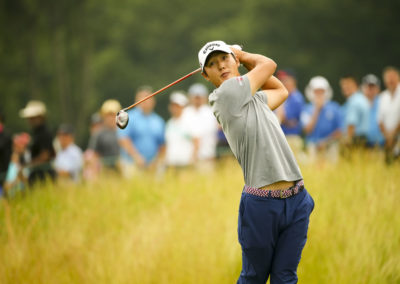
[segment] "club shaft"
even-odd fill
[[[136,102],[130,106],[123,109],[125,111],[130,109],[145,101],[154,96],[165,90],[174,85],[197,73],[201,71],[201,68],[199,68],[182,77],[166,86],[146,97]]]

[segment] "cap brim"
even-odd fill
[[[201,67],[203,72],[207,61],[210,55],[216,52],[224,52],[229,54],[233,54],[233,52],[229,46],[227,44],[223,43],[211,43],[207,46],[206,44],[205,50],[200,50],[200,54],[201,52],[205,55],[201,56],[203,57],[200,63],[201,63]]]
[[[23,109],[21,110],[20,110],[19,114],[21,118],[30,118],[40,116],[44,116],[45,114],[46,113],[30,110],[32,109]]]

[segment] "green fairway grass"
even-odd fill
[[[234,160],[228,159],[219,163],[216,172],[202,174],[191,170],[184,172],[167,172],[163,178],[156,178],[151,174],[140,174],[129,180],[111,176],[103,177],[95,183],[78,185],[50,185],[36,188],[27,194],[8,201],[0,199],[0,283],[141,283],[236,283],[241,267],[241,251],[237,239],[237,213],[243,182],[241,170]],[[315,200],[315,209],[311,216],[308,239],[299,267],[299,283],[400,283],[400,168],[398,164],[388,167],[384,165],[380,155],[365,153],[346,160],[341,160],[335,165],[326,164],[302,165],[301,167],[307,189]]]

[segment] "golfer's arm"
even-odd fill
[[[234,50],[235,55],[239,61],[248,71],[247,76],[250,82],[251,93],[254,94],[260,89],[264,90],[267,96],[267,103],[270,109],[274,110],[286,100],[288,96],[288,92],[284,86],[276,77],[272,76],[275,71],[277,66],[275,62],[271,59],[261,55],[255,54],[250,53],[238,50]]]
[[[262,87],[262,89],[265,93],[267,97],[267,104],[271,110],[275,110],[278,107],[287,99],[289,94],[287,90],[284,86],[276,77],[273,76],[272,75]]]
[[[258,54],[254,54],[234,49],[233,48],[233,50],[237,59],[248,71],[247,76],[250,82],[251,93],[254,94],[260,89],[268,89],[270,85],[275,85],[275,80],[270,81],[269,79],[275,71],[277,66],[275,62],[271,59],[264,56]]]

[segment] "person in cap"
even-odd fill
[[[113,171],[119,171],[119,160],[120,148],[118,139],[117,134],[117,128],[115,122],[115,117],[117,113],[121,108],[120,104],[117,100],[113,99],[109,99],[104,102],[101,107],[100,112],[103,121],[102,126],[100,130],[96,131],[89,142],[89,149],[93,151],[101,161],[103,168],[112,170]]]
[[[138,170],[156,169],[160,166],[164,158],[165,152],[165,122],[154,110],[156,103],[156,99],[152,97],[128,112],[130,122],[126,128],[118,130],[119,141],[122,148],[122,160],[125,177],[130,177]],[[143,86],[137,89],[135,97],[136,102],[151,94],[153,90],[148,86]]]
[[[368,133],[369,123],[369,114],[370,108],[368,100],[362,92],[360,91],[357,79],[351,75],[345,75],[341,77],[339,82],[343,96],[346,98],[346,102],[343,106],[342,111],[344,115],[343,126],[343,143],[347,146],[365,146]]]
[[[188,100],[186,96],[183,92],[179,91],[180,92],[173,92],[170,96],[169,111],[172,117],[167,121],[165,131],[166,153],[165,158],[167,167],[178,168],[184,168],[190,166],[194,160],[194,145],[193,128],[189,121],[184,118],[183,115],[184,110],[188,103]]]
[[[29,148],[31,156],[31,160],[29,164],[30,168],[29,180],[29,184],[32,185],[37,182],[42,182],[49,178],[54,181],[56,174],[51,164],[55,157],[55,151],[53,147],[53,136],[47,126],[46,121],[46,107],[44,103],[36,100],[33,100],[28,102],[25,108],[20,111],[20,116],[27,119],[32,129],[32,142]]]
[[[369,101],[370,108],[369,117],[369,124],[367,136],[367,147],[379,147],[383,146],[384,142],[384,138],[381,131],[379,127],[378,119],[377,115],[380,98],[380,80],[376,75],[372,74],[367,74],[369,75],[364,76],[362,80],[361,90]]]
[[[228,45],[222,41],[215,41],[205,44],[200,50],[198,55],[203,77],[217,88],[210,94],[209,99],[212,109],[226,136],[230,146],[242,169],[245,183],[240,201],[238,225],[238,235],[242,250],[242,269],[237,283],[265,283],[270,276],[270,283],[297,283],[297,270],[302,250],[306,242],[310,214],[314,207],[314,203],[304,186],[300,169],[290,148],[277,118],[273,111],[283,103],[288,96],[288,92],[281,82],[273,75],[276,69],[276,62],[262,55],[250,53]],[[241,75],[238,69],[241,63],[248,71],[245,75]]]
[[[71,125],[67,124],[63,124],[59,126],[57,133],[57,139],[60,145],[61,149],[56,155],[54,163],[55,169],[59,178],[66,180],[72,180],[77,183],[80,180],[83,163],[83,156],[82,151],[75,143],[74,133],[74,129]]]
[[[194,83],[188,90],[191,104],[184,110],[184,119],[188,121],[193,131],[195,148],[194,149],[195,164],[198,169],[205,170],[213,169],[214,162],[216,155],[216,150],[218,139],[218,124],[212,112],[210,107],[207,103],[207,100],[209,93],[208,89],[201,83]]]
[[[392,163],[395,158],[399,155],[396,145],[399,140],[400,126],[400,73],[398,69],[389,65],[383,71],[383,78],[386,89],[381,94],[381,98],[378,113],[378,120],[380,128],[385,139],[385,160],[387,164]]]
[[[327,159],[336,163],[338,155],[338,144],[341,134],[342,119],[340,106],[336,102],[332,102],[331,99],[333,94],[332,89],[327,79],[321,76],[316,76],[311,79],[305,90],[306,97],[311,102],[305,106],[301,115],[303,130],[306,135],[306,143],[308,151],[312,160],[319,156],[324,160]]]

